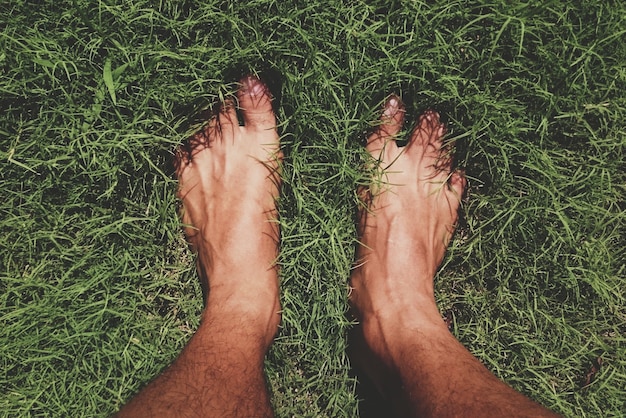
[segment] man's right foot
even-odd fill
[[[430,110],[422,114],[405,147],[398,147],[396,139],[403,125],[405,109],[399,98],[392,95],[386,102],[379,126],[367,139],[367,150],[378,163],[379,176],[373,180],[369,190],[364,193],[365,207],[361,208],[359,229],[361,245],[357,253],[357,266],[352,273],[350,301],[359,321],[364,342],[376,357],[394,368],[400,366],[394,356],[394,339],[417,322],[420,327],[445,327],[435,303],[433,279],[454,231],[460,199],[464,191],[466,180],[460,171],[452,171],[449,150],[443,143],[445,128],[436,112]]]
[[[454,230],[460,201],[466,185],[462,172],[452,171],[449,151],[443,143],[445,129],[435,111],[428,111],[421,115],[407,145],[399,149],[395,139],[401,129],[405,110],[397,97],[391,97],[386,103],[380,126],[368,139],[367,149],[379,163],[380,182],[375,180],[370,188],[372,194],[363,193],[367,207],[361,210],[360,231],[361,245],[358,251],[357,266],[352,273],[350,302],[360,324],[354,328],[351,337],[351,359],[368,374],[379,390],[403,416],[555,417],[553,413],[515,391],[494,376],[449,332],[438,311],[435,300],[433,279]]]

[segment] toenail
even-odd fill
[[[265,87],[259,79],[253,76],[249,76],[244,79],[243,84],[243,91],[247,94],[254,96],[259,96],[263,94],[265,90]]]
[[[399,101],[397,97],[393,95],[387,100],[387,101],[385,105],[385,109],[383,113],[384,116],[390,118],[394,116],[397,112],[399,108]]]

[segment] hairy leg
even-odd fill
[[[351,277],[351,304],[360,322],[352,337],[353,358],[374,380],[380,392],[388,398],[402,415],[443,417],[454,416],[506,417],[523,416],[555,416],[551,412],[520,394],[499,380],[450,334],[436,306],[433,279],[454,230],[460,198],[467,184],[461,172],[451,171],[451,159],[442,141],[445,131],[436,112],[428,111],[421,116],[405,147],[398,147],[395,140],[403,125],[404,109],[399,99],[393,95],[387,100],[380,125],[368,139],[367,150],[379,163],[381,179],[373,181],[369,189],[361,194],[367,207],[361,210],[359,228],[361,243],[356,267]]]
[[[266,86],[255,77],[250,76],[242,79],[236,102],[228,99],[203,130],[195,135],[178,152],[176,162],[183,221],[186,225],[186,235],[197,255],[198,269],[206,295],[206,305],[199,328],[175,362],[137,395],[119,412],[119,416],[185,417],[190,416],[243,417],[264,417],[272,415],[263,369],[264,356],[273,339],[280,321],[279,293],[276,261],[279,235],[275,202],[279,185],[278,165],[281,157],[270,94]],[[239,126],[235,105],[242,111],[245,126]]]

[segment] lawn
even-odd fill
[[[356,244],[356,188],[364,179],[362,142],[388,92],[402,96],[413,118],[426,108],[439,109],[448,123],[450,140],[456,142],[458,166],[465,167],[470,184],[459,228],[436,280],[438,302],[454,334],[495,374],[528,396],[568,417],[623,416],[626,410],[626,251],[624,194],[626,182],[626,3],[606,1],[357,1],[90,1],[86,0],[29,2],[14,0],[0,6],[0,416],[109,416],[174,359],[198,325],[202,302],[192,254],[187,248],[177,215],[176,184],[170,167],[172,152],[201,122],[196,115],[232,91],[238,75],[250,71],[271,75],[285,152],[284,187],[280,203],[282,237],[280,261],[283,314],[282,328],[265,362],[277,417],[359,417],[356,382],[346,355],[347,283]]]

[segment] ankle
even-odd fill
[[[209,330],[214,334],[220,334],[213,336],[225,340],[231,338],[247,346],[257,346],[265,353],[272,343],[278,331],[281,319],[280,305],[277,303],[263,308],[248,306],[245,303],[207,306],[203,312],[199,332],[204,329]]]
[[[214,324],[220,321],[228,333],[235,333],[240,332],[262,343],[266,349],[272,342],[277,332],[281,319],[281,310],[278,292],[278,283],[275,281],[263,287],[251,285],[247,287],[216,286],[209,289],[206,306],[202,316],[202,324]]]
[[[370,350],[385,364],[395,370],[401,367],[402,361],[407,345],[415,349],[419,349],[424,341],[428,341],[436,336],[449,333],[447,328],[434,302],[427,297],[420,301],[417,297],[411,305],[399,306],[389,305],[384,309],[362,314],[361,323],[364,341]]]

